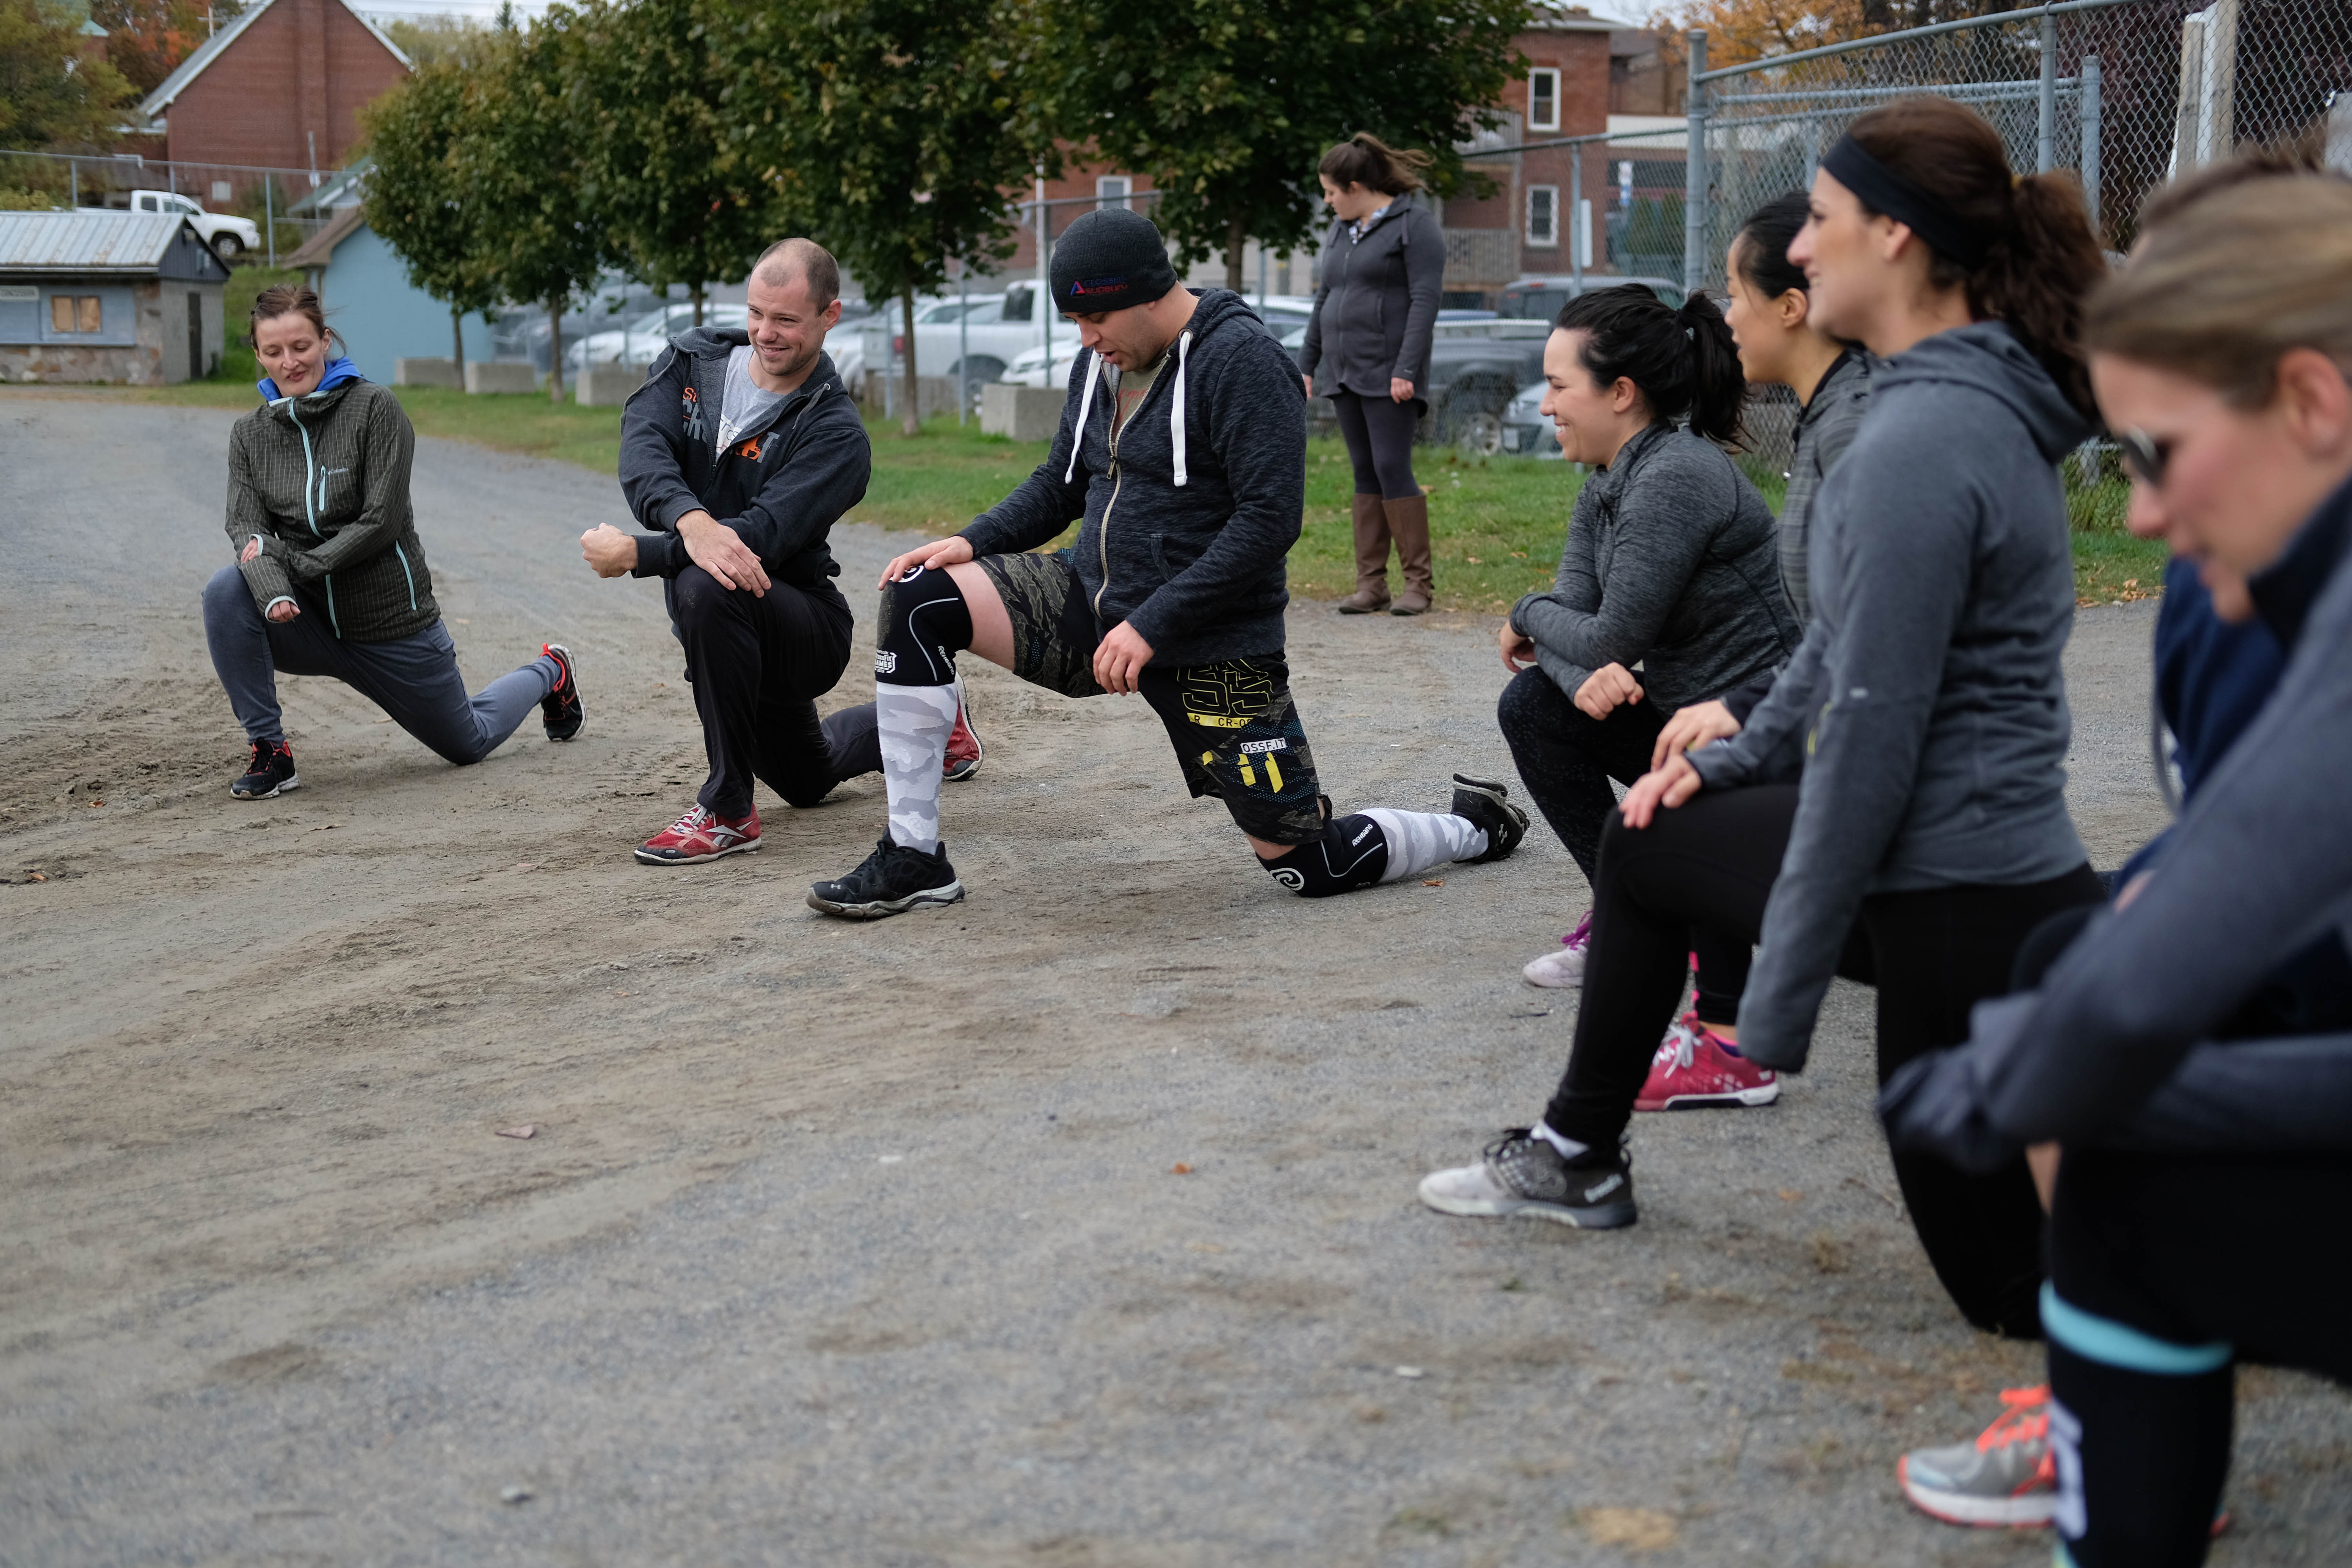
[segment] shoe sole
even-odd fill
[[[1581,984],[1580,977],[1573,980],[1550,980],[1539,978],[1528,970],[1523,968],[1522,974],[1527,983],[1540,988],[1550,989],[1580,989]]]
[[[962,782],[975,775],[982,759],[975,758],[967,763],[950,763],[942,772],[942,782]]]
[[[572,700],[575,706],[569,727],[559,729],[559,721],[548,720],[542,708],[543,728],[550,742],[568,742],[575,737],[584,723],[584,704],[580,703],[576,689],[576,666],[568,649],[562,645],[549,644],[546,650],[549,655],[560,655],[562,663],[572,689]]]
[[[268,791],[257,792],[240,792],[234,784],[230,787],[233,798],[243,800],[260,800],[272,798],[301,787],[299,774],[289,776]]]
[[[1958,1494],[1930,1491],[1914,1482],[1907,1474],[1907,1457],[1898,1460],[1898,1478],[1906,1500],[1925,1513],[1944,1522],[1979,1528],[2036,1529],[2049,1527],[2054,1515],[2057,1500],[2054,1493],[2047,1492],[2024,1497],[1975,1498]]]
[[[819,912],[845,919],[863,920],[885,918],[924,908],[943,907],[964,900],[965,892],[959,880],[941,888],[922,890],[899,900],[877,900],[862,904],[847,904],[824,900],[813,889],[806,899],[807,906]]]
[[[1780,1095],[1780,1085],[1776,1081],[1758,1088],[1725,1093],[1690,1094],[1670,1096],[1662,1101],[1636,1100],[1634,1109],[1638,1111],[1664,1111],[1681,1109],[1702,1109],[1709,1107],[1733,1107],[1754,1108],[1773,1104]]]
[[[1345,605],[1339,606],[1337,613],[1349,616],[1375,615],[1388,613],[1389,606],[1384,604],[1377,606],[1362,606]]]
[[[1544,1219],[1575,1228],[1605,1229],[1627,1227],[1637,1221],[1637,1208],[1632,1200],[1579,1208],[1528,1200],[1454,1199],[1428,1192],[1425,1182],[1418,1196],[1426,1206],[1446,1215],[1466,1217],[1504,1217],[1521,1216]]]
[[[1492,842],[1492,834],[1488,851],[1475,858],[1482,864],[1507,858],[1524,837],[1530,825],[1527,812],[1507,799],[1507,786],[1500,781],[1480,778],[1456,773],[1452,777],[1457,795],[1465,793],[1485,798],[1514,822],[1516,832],[1509,846],[1499,849]]]
[[[757,850],[762,842],[757,839],[714,850],[709,853],[691,856],[652,852],[641,846],[634,851],[635,859],[651,865],[672,866],[703,863],[734,854]]]

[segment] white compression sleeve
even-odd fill
[[[952,686],[901,686],[877,681],[877,721],[889,806],[889,836],[895,843],[929,854],[936,853],[940,840],[938,812],[943,762],[957,714],[957,693]]]
[[[1473,858],[1488,848],[1487,834],[1464,817],[1449,814],[1420,813],[1374,807],[1360,812],[1379,825],[1388,846],[1388,859],[1381,881],[1391,882],[1447,862]]]

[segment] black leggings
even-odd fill
[[[1333,402],[1353,468],[1355,494],[1378,494],[1386,499],[1404,499],[1420,495],[1420,488],[1412,471],[1411,452],[1419,420],[1417,402],[1396,403],[1386,396],[1365,396],[1342,389],[1334,393]]]
[[[1597,885],[1600,837],[1616,805],[1610,779],[1630,785],[1650,770],[1650,758],[1664,719],[1646,700],[1614,709],[1605,721],[1591,719],[1539,668],[1522,669],[1505,688],[1498,704],[1497,721],[1528,795],[1591,883]],[[1734,1025],[1752,952],[1749,941],[1720,939],[1709,931],[1693,930],[1687,949],[1699,956],[1696,1009],[1700,1021],[1713,1025]]]
[[[2057,1523],[2077,1568],[2190,1568],[2203,1562],[2231,1458],[2236,1362],[2294,1367],[2352,1382],[2352,1339],[2343,1331],[2343,1305],[2352,1294],[2352,1162],[2340,1158],[2149,1154],[2068,1147],[2062,1159],[2051,1224],[2051,1285],[2059,1305],[2047,1325],[2060,1503]]]
[[[1544,1121],[1562,1135],[1598,1148],[1615,1148],[1681,990],[1688,932],[1696,926],[1732,942],[1759,941],[1764,909],[1785,852],[1798,797],[1796,784],[1705,793],[1635,831],[1612,813],[1603,836],[1590,952],[1571,1058]],[[2056,879],[2021,886],[1963,886],[1869,895],[1848,938],[1838,973],[1877,986],[1877,1065],[1879,1083],[1916,1057],[1966,1041],[1974,1003],[2006,994],[2021,942],[2039,922],[2067,907],[2101,901],[2101,885],[2086,864]],[[2038,1336],[2042,1209],[2022,1157],[1991,1175],[1969,1175],[1932,1156],[1895,1153],[1892,1160],[1908,1212],[1939,1279],[1969,1323],[2017,1338]]]

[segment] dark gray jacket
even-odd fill
[[[324,619],[333,636],[353,642],[383,642],[415,636],[440,620],[409,499],[415,433],[395,395],[386,388],[355,378],[299,398],[273,400],[241,418],[232,429],[226,528],[233,548],[241,552],[248,539],[260,538],[264,552],[240,569],[257,607],[289,595]]]
[[[619,480],[633,514],[652,533],[639,536],[636,575],[673,579],[691,562],[675,528],[678,519],[699,508],[733,530],[757,553],[772,579],[812,591],[839,574],[829,550],[829,529],[863,498],[871,473],[870,446],[861,417],[842,385],[830,356],[823,353],[801,387],[772,406],[764,419],[740,431],[724,453],[715,447],[729,356],[750,340],[742,329],[697,328],[677,335],[649,369],[646,382],[626,401],[623,417]]]
[[[1308,376],[1325,371],[1317,391],[1324,395],[1341,387],[1367,397],[1387,398],[1392,377],[1412,381],[1416,398],[1426,399],[1426,378],[1445,259],[1444,236],[1434,215],[1413,195],[1395,196],[1386,212],[1357,238],[1350,237],[1346,220],[1335,220],[1319,253],[1320,281],[1298,359],[1298,370]]]
[[[1969,1169],[1992,1169],[2032,1143],[2058,1140],[2166,1150],[2352,1152],[2352,1037],[2338,1034],[2213,1044],[2210,1036],[2276,968],[2280,959],[2328,932],[2352,935],[2352,813],[2345,809],[2345,783],[2352,769],[2352,482],[2320,506],[2280,562],[2253,584],[2264,617],[2294,649],[2276,693],[2189,800],[2152,876],[2128,907],[2101,913],[2047,974],[2040,991],[1979,1005],[1969,1046],[1913,1062],[1888,1082],[1880,1108],[1896,1146],[1930,1151]]]
[[[1524,596],[1511,612],[1510,625],[1536,643],[1539,668],[1571,698],[1592,671],[1607,664],[1642,665],[1641,681],[1651,705],[1667,712],[1767,674],[1790,658],[1800,632],[1779,580],[1774,519],[1761,497],[1720,448],[1684,429],[1659,423],[1631,438],[1610,465],[1590,476],[1577,496],[1554,589]]]
[[[1741,1051],[1776,1069],[1802,1067],[1819,1005],[1863,897],[1874,891],[1962,885],[2019,885],[2058,877],[2084,861],[2063,797],[2070,727],[2061,661],[2075,604],[2067,510],[2055,465],[2090,428],[2034,358],[2001,322],[1985,321],[1936,335],[1886,363],[1874,377],[1873,403],[1851,447],[1819,491],[1809,552],[1814,618],[1797,654],[1739,734],[1690,754],[1708,788],[1802,778],[1793,831],[1764,915],[1761,947],[1740,1006]]]
[[[1287,356],[1237,294],[1214,288],[1201,292],[1194,314],[1121,434],[1115,462],[1109,440],[1115,397],[1097,356],[1082,351],[1073,367],[1061,426],[1046,460],[1012,494],[961,531],[979,555],[1036,549],[1081,521],[1071,558],[1103,632],[1124,620],[1169,664],[1189,665],[1277,651],[1283,647],[1286,553],[1299,535],[1304,497],[1304,392]]]

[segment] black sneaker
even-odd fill
[[[1452,778],[1455,786],[1451,804],[1452,814],[1465,817],[1486,832],[1489,841],[1486,851],[1472,858],[1473,863],[1502,860],[1510,855],[1522,840],[1530,823],[1527,812],[1507,801],[1507,789],[1502,783],[1456,773]]]
[[[580,731],[584,721],[584,709],[578,693],[572,657],[562,645],[543,644],[543,655],[555,660],[562,673],[556,685],[541,702],[544,731],[551,741],[564,742],[572,739]]]
[[[877,850],[844,879],[815,884],[807,898],[808,906],[821,912],[850,919],[877,919],[921,908],[950,905],[964,899],[964,891],[944,853],[944,845],[929,855],[898,844],[886,836],[878,842]]]
[[[300,787],[289,745],[282,739],[275,742],[251,742],[251,759],[247,771],[231,784],[232,796],[241,799],[267,799]]]
[[[1622,1147],[1606,1157],[1594,1151],[1572,1165],[1551,1142],[1527,1128],[1509,1129],[1485,1151],[1481,1163],[1433,1172],[1421,1183],[1418,1193],[1424,1205],[1448,1215],[1478,1216],[1530,1215],[1581,1228],[1616,1228],[1633,1225],[1637,1217],[1630,1173],[1630,1153]]]

